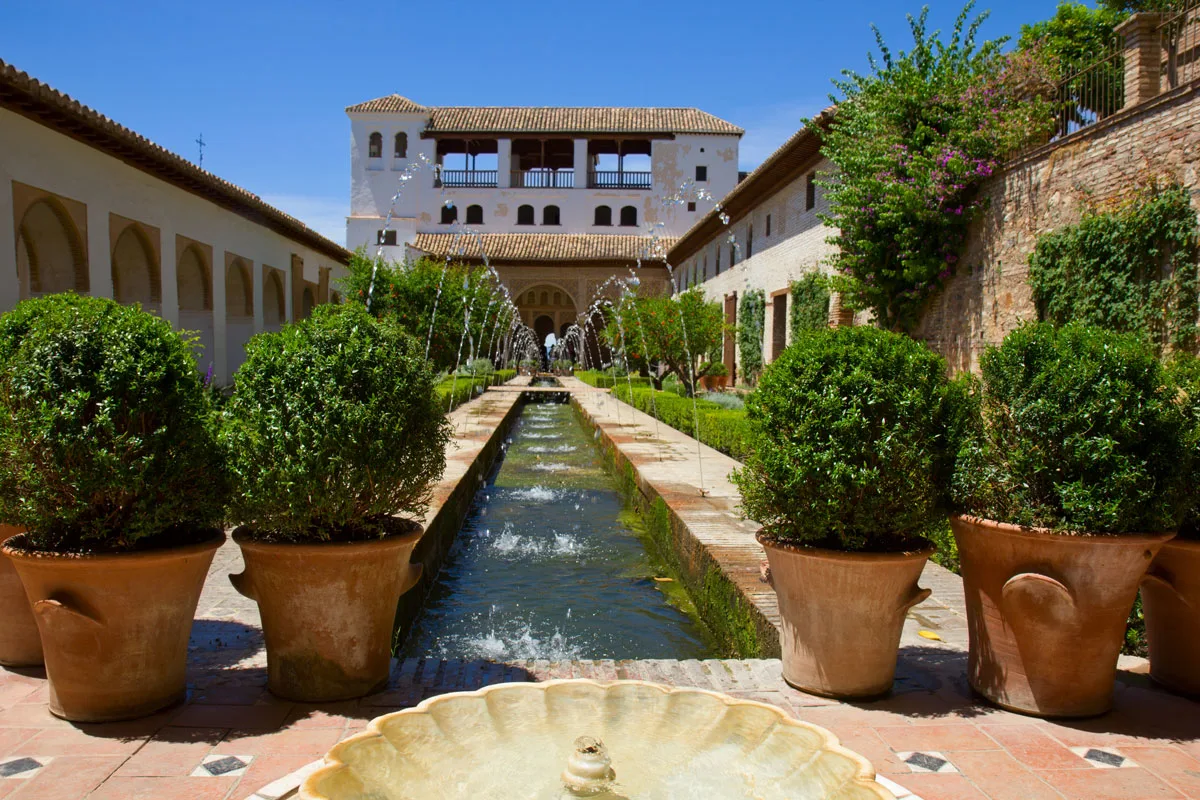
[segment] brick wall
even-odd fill
[[[1013,163],[983,187],[991,205],[974,228],[962,268],[941,294],[932,299],[915,334],[944,355],[954,371],[977,370],[979,355],[987,345],[999,343],[1006,334],[1036,314],[1027,280],[1028,260],[1038,234],[1078,222],[1089,202],[1109,200],[1152,178],[1174,179],[1188,188],[1195,199],[1200,190],[1200,81],[1194,81],[1037,151]]]

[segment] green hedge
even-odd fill
[[[474,398],[489,386],[503,384],[515,377],[517,371],[509,369],[495,371],[488,375],[476,375],[473,379],[469,376],[448,377],[434,387],[444,408],[448,411]],[[450,400],[452,393],[454,401]]]
[[[611,373],[607,373],[596,370],[576,370],[573,376],[591,386],[603,389],[611,389],[616,384],[627,388],[631,383],[634,388],[644,388],[650,385],[648,378],[637,376],[621,376],[614,378]]]
[[[749,454],[750,433],[744,410],[726,409],[716,404],[697,398],[695,408],[699,418],[700,441],[739,461],[744,461]],[[627,386],[619,385],[613,389],[614,396],[648,414],[656,415],[660,421],[691,436],[695,436],[695,420],[692,400],[668,391],[656,392],[652,389],[634,387],[632,394]]]

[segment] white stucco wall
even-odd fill
[[[511,140],[499,139],[497,188],[435,188],[432,168],[425,165],[409,180],[393,204],[405,168],[425,157],[431,165],[436,162],[435,140],[419,138],[426,121],[422,114],[351,113],[351,210],[347,222],[347,246],[352,249],[365,245],[372,254],[377,250],[377,237],[390,208],[394,217],[389,229],[397,231],[397,245],[382,250],[388,258],[403,258],[403,244],[412,242],[417,233],[454,232],[458,227],[440,222],[442,208],[448,200],[456,206],[460,223],[465,223],[469,205],[481,205],[484,223],[476,228],[483,233],[552,233],[645,234],[654,223],[664,223],[654,231],[663,237],[679,237],[711,208],[711,203],[700,201],[694,211],[688,211],[686,203],[668,203],[684,182],[694,180],[696,165],[708,166],[708,180],[698,185],[715,197],[725,196],[737,183],[738,136],[679,135],[673,140],[653,140],[651,158],[654,187],[648,190],[599,190],[586,188],[586,171],[581,163],[587,139],[575,140],[576,188],[564,189],[508,188]],[[408,159],[396,159],[393,155],[394,136],[399,130],[408,133]],[[632,205],[639,211],[637,227],[619,226],[621,207]],[[613,226],[594,226],[595,210],[600,204],[612,207]],[[517,208],[525,203],[534,207],[535,225],[517,225]],[[560,207],[560,226],[542,225],[543,209],[549,204]],[[369,136],[377,130],[383,136],[382,158],[369,158]]]
[[[11,309],[21,296],[16,260],[16,229],[20,221],[14,219],[13,182],[18,182],[86,205],[87,231],[86,248],[91,295],[112,297],[110,213],[160,229],[163,317],[185,327],[198,321],[194,313],[180,320],[176,276],[176,235],[181,235],[212,247],[212,324],[204,342],[208,349],[199,359],[202,370],[212,363],[216,380],[226,384],[244,359],[242,344],[255,331],[263,330],[263,265],[284,271],[287,319],[294,319],[291,292],[295,255],[303,260],[303,280],[319,285],[322,268],[330,270],[331,284],[345,275],[345,268],[332,258],[305,247],[287,237],[15,113],[0,108],[0,311]],[[252,280],[254,317],[226,323],[225,297],[226,252],[235,254],[248,263]]]

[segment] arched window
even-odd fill
[[[131,224],[117,237],[112,254],[112,275],[115,299],[122,304],[138,303],[154,309],[160,301],[160,286],[157,259],[152,246],[141,229]]]
[[[560,210],[558,206],[554,205],[547,205],[543,211],[543,225],[551,225],[555,226],[560,225]]]
[[[18,274],[32,295],[56,293],[72,290],[88,292],[88,277],[82,241],[66,210],[57,202],[50,200],[40,200],[29,207],[22,220],[17,232],[17,264]]]
[[[457,206],[442,206],[440,224],[451,224],[457,221]]]
[[[398,132],[394,138],[394,158],[406,158],[408,141],[407,134],[404,132]]]
[[[381,158],[382,154],[382,135],[378,132],[372,132],[369,137],[368,157],[372,158]]]
[[[483,211],[481,205],[471,205],[467,207],[466,214],[466,223],[470,225],[483,225]]]
[[[594,226],[612,226],[612,211],[611,207],[603,205],[596,207],[594,214]]]
[[[200,312],[211,309],[211,288],[204,257],[196,246],[188,245],[180,256],[177,268],[177,300],[181,312]]]
[[[315,295],[311,287],[307,287],[303,290],[302,297],[302,314],[303,318],[307,318],[311,316],[313,310],[316,304]]]
[[[286,304],[281,271],[271,270],[265,282],[264,291],[264,319],[265,325],[268,329],[275,330],[286,320]]]
[[[253,317],[252,285],[248,266],[240,259],[236,259],[227,267],[225,279],[226,303],[226,319],[247,318]]]
[[[530,205],[520,205],[517,211],[517,225],[535,225],[534,207]]]
[[[637,216],[637,210],[635,206],[624,206],[620,212],[620,226],[631,226],[635,227],[638,225]]]

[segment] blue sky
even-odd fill
[[[395,91],[426,105],[629,105],[697,106],[746,128],[741,150],[742,168],[752,168],[799,127],[799,121],[827,105],[831,78],[844,68],[863,69],[874,42],[869,23],[877,23],[893,49],[904,49],[909,40],[905,13],[919,11],[920,3],[885,0],[707,2],[668,0],[460,2],[447,3],[227,1],[0,0],[0,57],[172,150],[195,160],[199,133],[206,142],[204,166],[297,216],[336,241],[343,242],[348,200],[349,125],[344,106]],[[978,5],[993,12],[983,31],[986,38],[1017,34],[1022,23],[1051,16],[1056,0],[991,0]],[[947,31],[962,6],[956,0],[929,0],[932,25]]]

